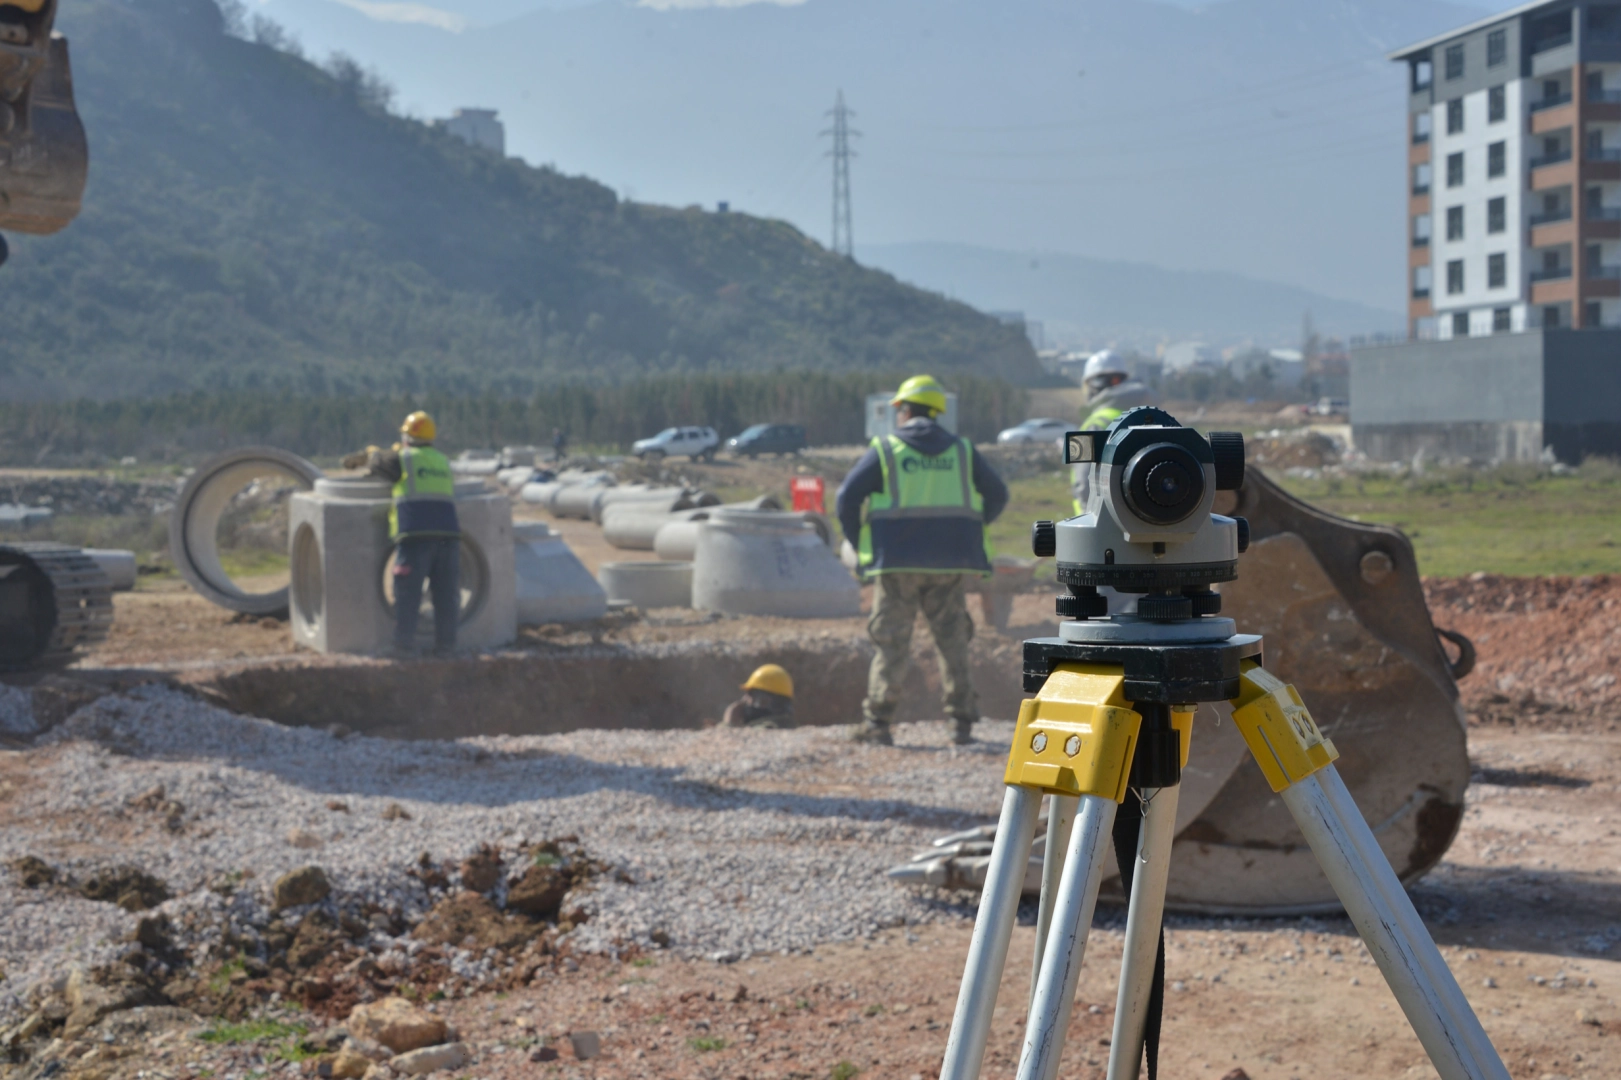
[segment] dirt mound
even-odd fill
[[[1616,672],[1621,655],[1621,576],[1520,578],[1476,573],[1467,578],[1428,578],[1423,585],[1436,625],[1470,636],[1479,654],[1475,671],[1459,684],[1464,705],[1476,722],[1547,725],[1583,730],[1621,730],[1621,690]]]

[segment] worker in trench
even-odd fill
[[[722,726],[736,728],[748,727],[773,729],[795,727],[793,712],[794,685],[792,678],[784,668],[776,664],[766,664],[757,668],[740,687],[744,692],[742,697],[728,706],[723,717]]]
[[[434,654],[446,655],[455,650],[461,603],[459,575],[460,532],[454,497],[454,479],[447,457],[435,448],[436,424],[430,415],[419,410],[406,417],[401,428],[401,442],[388,451],[373,446],[343,458],[345,468],[365,468],[368,474],[391,482],[393,502],[389,515],[390,535],[397,545],[392,573],[395,617],[394,652],[401,656],[414,655],[423,587],[427,584],[434,614]]]
[[[891,404],[896,410],[897,432],[875,440],[839,487],[835,510],[846,537],[859,537],[857,551],[861,575],[875,583],[868,629],[877,651],[871,664],[862,722],[851,735],[857,741],[892,746],[891,725],[909,663],[915,622],[920,611],[928,623],[939,659],[947,714],[954,722],[952,741],[960,746],[972,742],[972,729],[980,714],[968,664],[973,625],[967,609],[965,580],[968,575],[990,576],[991,567],[986,528],[1007,506],[1007,485],[969,443],[939,424],[947,404],[944,389],[932,376],[922,375],[906,379]]]

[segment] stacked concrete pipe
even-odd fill
[[[700,526],[717,512],[735,510],[764,511],[781,511],[780,503],[772,496],[763,496],[755,500],[672,515],[657,531],[653,539],[652,548],[661,560],[695,560]],[[811,512],[795,511],[788,515],[808,522],[822,540],[831,548],[833,541],[833,530],[825,516]]]

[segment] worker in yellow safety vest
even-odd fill
[[[397,543],[392,573],[395,616],[394,648],[397,654],[414,654],[423,587],[427,584],[434,611],[434,654],[444,655],[455,649],[461,602],[459,576],[460,532],[454,497],[454,478],[447,457],[432,446],[437,434],[434,419],[420,410],[407,416],[401,427],[401,443],[387,451],[375,447],[346,457],[343,462],[347,468],[366,467],[368,474],[391,482],[393,503],[389,517],[391,539]]]
[[[920,610],[928,622],[941,663],[946,709],[955,722],[953,742],[969,744],[979,709],[967,662],[973,627],[966,605],[965,577],[991,573],[985,527],[1003,511],[1009,498],[1005,483],[970,443],[939,424],[947,405],[944,389],[932,376],[918,375],[905,381],[892,401],[898,423],[894,434],[876,438],[842,483],[835,503],[845,537],[856,540],[861,574],[875,583],[868,631],[878,650],[872,661],[861,726],[852,734],[858,741],[892,745],[891,725],[910,660],[913,626]]]
[[[1106,349],[1089,356],[1084,368],[1082,381],[1088,395],[1082,410],[1081,430],[1101,430],[1106,428],[1131,408],[1155,404],[1154,396],[1146,385],[1132,378],[1124,360],[1114,350]],[[1078,464],[1072,467],[1072,491],[1075,515],[1084,513],[1089,494],[1089,484],[1093,466]]]

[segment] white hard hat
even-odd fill
[[[1097,376],[1112,374],[1126,376],[1130,374],[1122,360],[1113,350],[1105,349],[1094,354],[1088,358],[1083,371],[1083,382],[1088,381]]]

